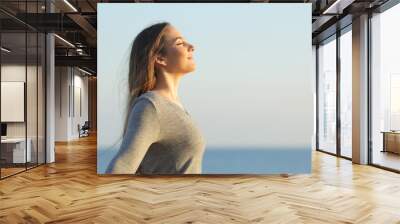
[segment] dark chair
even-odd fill
[[[85,123],[80,127],[79,123],[78,126],[79,134],[79,138],[82,137],[86,137],[90,134],[88,133],[90,128],[89,121],[85,121]]]

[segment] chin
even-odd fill
[[[186,73],[189,73],[195,71],[196,67],[195,65],[193,65],[189,66],[186,70]]]

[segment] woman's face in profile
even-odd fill
[[[166,29],[165,38],[166,42],[165,47],[165,55],[162,55],[161,57],[165,63],[162,64],[162,66],[167,72],[174,73],[181,73],[185,74],[194,71],[196,66],[193,57],[194,46],[187,42],[186,40],[180,33],[177,29],[172,26],[168,26]]]

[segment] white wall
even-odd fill
[[[75,113],[72,113],[71,126],[72,127],[71,131],[71,135],[72,135],[74,139],[79,137],[78,129],[77,128],[78,124],[83,125],[85,121],[88,121],[88,78],[89,77],[85,76],[84,77],[79,74],[83,74],[77,70],[74,70],[75,73],[74,78],[74,88],[75,90],[73,98],[75,99],[75,106],[72,111],[73,112],[74,109]],[[79,94],[81,95],[80,99],[78,98]],[[81,107],[81,112],[79,111],[79,107]],[[76,74],[77,71],[79,72],[77,76]],[[79,106],[79,100],[81,101]],[[79,89],[80,93],[78,93]]]
[[[55,87],[56,85],[55,92],[55,141],[65,141],[68,139],[67,134],[67,121],[66,117],[68,116],[68,84],[69,86],[67,67],[56,67],[55,70],[56,75],[55,76]]]
[[[75,68],[69,67],[56,67],[55,100],[55,120],[56,125],[55,138],[56,141],[67,141],[79,138],[78,128],[78,124],[83,125],[88,119],[88,78],[81,72]],[[79,110],[79,105],[81,106],[81,114]]]

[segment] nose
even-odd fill
[[[189,48],[189,50],[194,51],[194,46],[192,44],[188,44]]]

